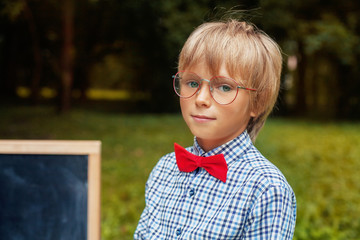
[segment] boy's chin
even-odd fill
[[[197,140],[206,141],[204,142],[209,141],[214,141],[218,138],[212,133],[210,133],[198,131],[191,131],[194,136],[195,136]]]

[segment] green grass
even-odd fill
[[[193,138],[179,114],[169,115],[132,115],[77,109],[65,115],[56,115],[50,107],[7,107],[1,106],[0,139],[57,139],[102,140],[102,240],[131,239],[144,205],[144,185],[150,171],[162,155],[173,150],[173,141],[187,146],[192,144]],[[256,141],[256,145],[263,154],[281,169],[296,193],[298,205],[298,214],[295,238],[299,240],[318,239],[359,239],[360,233],[360,160],[360,123],[333,123],[315,122],[287,119],[270,119]]]

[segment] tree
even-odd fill
[[[31,94],[33,103],[38,103],[39,97],[39,88],[40,82],[42,75],[42,58],[37,27],[33,14],[33,12],[29,5],[28,0],[19,0],[15,1],[4,1],[3,4],[4,4],[3,13],[5,15],[12,21],[16,21],[20,18],[24,18],[26,20],[31,38],[33,58],[33,70],[31,84]],[[8,77],[5,81],[10,82],[13,76],[9,76],[15,73],[11,71],[12,67],[9,65],[10,69]],[[7,85],[14,86],[11,83]]]
[[[73,20],[74,18],[74,4],[73,0],[63,0],[63,42],[61,62],[61,98],[60,111],[64,112],[69,110],[71,105],[71,96],[73,81],[73,75],[74,53],[74,42],[73,44],[74,24]]]
[[[354,115],[355,109],[360,109],[360,100],[357,93],[359,89],[357,68],[360,53],[359,44],[359,27],[360,19],[358,15],[359,3],[350,0],[341,2],[331,1],[326,2],[320,1],[310,1],[262,0],[261,5],[263,9],[263,18],[262,25],[267,32],[278,37],[286,55],[296,55],[299,61],[294,84],[296,101],[293,110],[300,115],[314,114],[319,116],[336,117],[349,117]],[[297,47],[288,48],[290,42],[295,42]]]
[[[360,18],[358,14],[360,3],[349,0],[342,1],[300,0],[265,0],[253,1],[249,0],[237,1],[202,0],[198,1],[182,0],[137,1],[129,0],[118,1],[114,0],[100,1],[78,0],[50,1],[28,0],[1,0],[2,27],[0,46],[3,50],[1,69],[3,73],[1,90],[6,94],[13,92],[18,84],[30,86],[34,103],[38,99],[39,88],[47,84],[56,88],[60,94],[59,109],[70,109],[73,89],[80,89],[84,100],[87,88],[92,85],[120,88],[129,92],[144,92],[151,97],[138,103],[133,109],[160,112],[177,110],[177,99],[172,92],[171,75],[175,73],[178,54],[187,37],[194,28],[205,21],[221,18],[225,13],[236,18],[243,19],[242,15],[254,22],[282,46],[285,60],[290,56],[296,56],[298,61],[297,69],[290,74],[294,77],[293,88],[288,91],[281,91],[282,97],[291,96],[295,99],[295,104],[283,101],[293,114],[304,115],[315,113],[324,116],[360,116],[359,84],[357,80],[360,74],[357,66],[360,59],[359,37],[360,29]],[[94,79],[94,69],[110,63],[111,67]],[[247,12],[236,11],[236,9],[255,9]],[[239,2],[241,5],[232,10]]]

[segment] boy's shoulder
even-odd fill
[[[165,155],[160,158],[155,166],[152,171],[150,175],[151,178],[156,177],[157,177],[160,175],[168,174],[172,174],[176,169],[174,168],[177,168],[176,160],[175,156],[175,152],[171,152]]]
[[[259,185],[263,185],[263,187],[268,187],[270,186],[277,187],[288,190],[291,192],[293,191],[286,178],[279,168],[265,157],[261,153],[255,146],[253,146],[244,154],[243,159],[244,168],[246,168],[248,173],[249,180],[253,181],[257,181]],[[244,171],[241,168],[240,171]]]

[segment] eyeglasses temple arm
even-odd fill
[[[238,88],[246,90],[255,91],[256,91],[256,89],[248,88],[240,86],[237,86]]]

